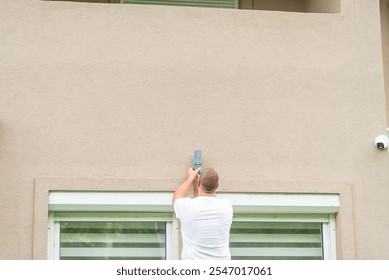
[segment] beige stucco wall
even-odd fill
[[[389,229],[389,210],[386,206],[389,198],[389,160],[387,151],[378,151],[373,144],[375,136],[385,133],[386,120],[379,10],[379,1],[342,0],[341,14],[320,14],[126,5],[86,4],[22,0],[1,0],[0,5],[0,144],[0,241],[0,259],[29,259],[33,257],[34,225],[41,216],[34,218],[34,209],[43,207],[34,204],[34,188],[37,178],[120,178],[127,180],[179,182],[190,164],[194,148],[202,149],[205,163],[217,169],[221,175],[223,191],[236,190],[240,185],[229,186],[227,182],[241,182],[241,192],[250,181],[250,190],[261,190],[268,181],[284,182],[282,190],[299,191],[295,183],[328,185],[343,183],[351,185],[353,216],[342,223],[354,228],[355,258],[360,259],[389,259],[389,240],[382,238]],[[106,187],[115,191],[115,184]],[[164,188],[175,190],[173,184]],[[153,188],[144,184],[145,191]]]

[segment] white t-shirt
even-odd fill
[[[230,201],[225,199],[219,199],[215,197],[200,196],[196,198],[180,198],[175,201],[174,208],[177,218],[180,219],[183,243],[183,247],[181,259],[186,260],[202,260],[206,259],[225,260],[231,259],[229,247],[229,234],[232,221],[233,210]]]

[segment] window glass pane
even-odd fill
[[[233,222],[230,233],[230,247],[232,259],[238,260],[251,259],[280,260],[310,260],[323,259],[322,240],[322,230],[321,223],[285,222]]]
[[[166,222],[60,222],[60,259],[126,259],[149,260],[155,260],[166,259]]]

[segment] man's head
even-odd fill
[[[202,169],[200,175],[200,182],[199,180],[202,190],[206,193],[211,194],[215,193],[216,190],[218,186],[218,182],[219,178],[217,173],[214,169],[210,168],[204,168],[206,169]]]

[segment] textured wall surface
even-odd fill
[[[38,177],[91,178],[138,178],[182,180],[191,161],[193,149],[202,149],[205,163],[218,170],[223,180],[264,180],[319,182],[347,182],[352,185],[354,216],[356,258],[361,259],[389,259],[389,239],[382,238],[389,229],[389,169],[388,153],[374,148],[374,138],[386,130],[386,117],[379,9],[378,1],[342,0],[342,14],[326,14],[125,5],[117,5],[20,0],[0,0],[0,7],[0,239],[0,259],[32,259],[33,241],[34,179]],[[222,188],[228,192],[228,184]]]

